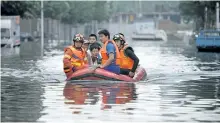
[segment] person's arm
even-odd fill
[[[101,62],[102,58],[100,53],[99,52],[97,60],[97,64],[101,64]]]
[[[132,50],[128,48],[128,49],[125,50],[126,55],[134,61],[133,68],[132,66],[131,72],[135,73],[133,72],[135,72],[137,68],[139,63],[139,59]]]
[[[112,43],[108,43],[106,47],[107,53],[109,57],[105,64],[101,65],[101,68],[103,68],[109,65],[113,62],[115,57],[114,54],[116,49],[115,48],[113,44]]]
[[[112,63],[114,59],[114,53],[110,53],[109,55],[109,59],[107,60],[105,64],[104,64],[99,68],[104,68]]]
[[[71,61],[70,60],[72,51],[69,49],[67,49],[64,54],[63,62],[64,66],[64,69],[68,70],[66,69],[71,69],[72,67]]]

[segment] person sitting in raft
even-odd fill
[[[90,50],[91,54],[92,64],[90,65],[96,65],[101,64],[101,57],[99,53],[100,49],[100,47],[98,43],[94,43],[90,45]]]
[[[86,52],[86,56],[84,60],[85,60],[85,63],[91,65],[92,63],[91,58],[91,54],[89,50],[88,50],[90,43],[88,40],[84,40],[84,42],[82,46],[82,47],[85,51]]]
[[[101,50],[102,44],[101,43],[97,41],[97,37],[96,34],[90,34],[89,37],[89,39],[88,39],[90,43],[89,47],[89,49],[91,45],[95,43],[99,45],[98,46],[100,47]],[[88,52],[90,55],[91,56],[92,55],[90,49]],[[98,56],[101,58],[101,56],[100,51]]]
[[[89,37],[89,39],[88,39],[90,43],[90,44],[97,43],[98,43],[101,48],[101,44],[97,41],[97,36],[94,34],[90,34]]]
[[[73,73],[74,72],[80,69],[87,67],[85,64],[85,60],[84,60],[86,56],[86,52],[85,51],[82,47],[84,40],[83,35],[79,34],[76,34],[73,39],[73,45],[69,46],[64,49],[64,57],[63,59],[64,71],[67,77]]]
[[[99,67],[111,72],[118,74],[120,74],[120,66],[119,68],[120,62],[120,54],[117,46],[114,41],[110,40],[110,34],[108,30],[104,29],[105,30],[102,30],[98,32],[100,39],[103,44],[103,45],[100,51],[102,59],[101,65]]]
[[[120,53],[121,59],[120,70],[120,74],[129,75],[127,76],[134,77],[136,69],[137,69],[139,63],[139,59],[135,54],[133,48],[127,44],[126,43],[124,36],[122,33],[118,33],[120,34],[117,34],[113,36],[113,40],[115,41],[117,46],[118,46]]]
[[[88,51],[89,46],[90,42],[88,40],[84,40],[82,47],[85,51]]]

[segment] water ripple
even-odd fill
[[[141,63],[146,69],[148,73],[148,80],[136,83],[132,83],[103,81],[98,82],[92,81],[74,81],[71,83],[65,83],[65,76],[62,69],[63,45],[58,48],[54,48],[55,45],[46,45],[44,57],[40,59],[39,44],[35,43],[27,43],[23,44],[26,49],[21,48],[20,53],[12,54],[15,52],[10,50],[10,54],[2,48],[1,83],[2,121],[19,122],[33,122],[37,121],[58,123],[63,122],[72,122],[76,121],[81,123],[98,122],[114,123],[143,122],[220,122],[220,64],[219,60],[220,54],[212,53],[198,53],[192,48],[184,46],[175,42],[168,44],[158,43],[137,42],[133,43],[136,54],[139,56]]]

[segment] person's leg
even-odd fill
[[[120,74],[127,75],[129,75],[130,70],[128,69],[120,68]]]
[[[120,74],[120,67],[116,65],[110,65],[104,68],[104,69],[108,71],[112,72],[116,74]]]

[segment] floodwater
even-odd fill
[[[156,42],[144,41],[134,41],[130,42],[140,59],[141,65],[145,67],[148,74],[147,80],[138,83],[110,82],[105,81],[99,82],[91,81],[87,81],[75,83],[66,83],[64,74],[62,70],[63,45],[55,46],[58,44],[47,44],[45,47],[45,53],[43,58],[40,57],[40,44],[36,42],[27,42],[22,44],[20,48],[13,49],[5,48],[1,48],[1,122],[37,122],[64,123],[75,122],[79,123],[83,122],[87,123],[102,122],[122,123],[139,122],[189,122],[193,123],[200,122],[220,122],[220,53],[204,52],[197,52],[195,47],[181,41]]]

